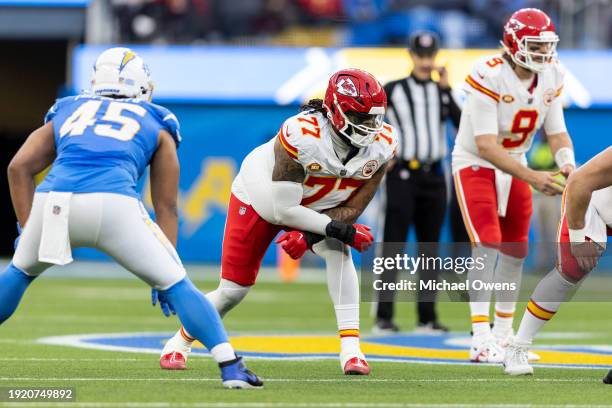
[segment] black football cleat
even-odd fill
[[[604,376],[603,383],[608,384],[612,384],[612,371],[611,369],[605,377]]]

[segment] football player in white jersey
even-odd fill
[[[276,235],[282,230],[286,231],[277,241],[290,256],[297,259],[309,248],[325,259],[329,293],[334,304],[341,344],[340,363],[345,374],[369,375],[370,371],[359,344],[359,285],[349,246],[362,251],[371,245],[374,239],[367,226],[354,223],[374,196],[385,171],[387,163],[394,155],[398,142],[394,129],[383,122],[387,100],[383,88],[371,74],[357,69],[344,69],[330,77],[324,100],[313,100],[303,107],[302,112],[286,120],[275,137],[255,149],[245,158],[233,183],[223,242],[221,280],[218,288],[207,295],[222,317],[244,298],[255,281],[265,252]],[[165,346],[160,361],[161,368],[183,370],[194,339],[182,328]]]
[[[548,321],[555,315],[562,303],[568,299],[575,289],[576,285],[596,266],[599,258],[605,249],[608,236],[612,235],[612,148],[611,146],[574,172],[568,181],[564,196],[562,215],[558,231],[558,258],[556,267],[540,281],[534,291],[528,304],[516,336],[507,347],[503,370],[509,375],[528,375],[533,373],[533,368],[529,364],[527,356],[528,350],[534,338],[544,325]]]
[[[473,245],[473,256],[486,260],[484,269],[471,271],[468,277],[471,282],[478,281],[515,283],[517,291],[496,291],[495,318],[492,331],[489,322],[491,292],[479,291],[470,292],[470,308],[473,334],[469,360],[476,362],[503,362],[503,348],[512,334],[512,325],[523,262],[527,254],[528,231],[532,212],[531,186],[547,195],[556,195],[562,193],[564,182],[556,179],[554,173],[529,169],[526,164],[525,152],[529,150],[535,133],[541,128],[545,131],[561,174],[568,176],[575,167],[573,147],[565,126],[561,97],[564,74],[555,52],[558,40],[553,23],[547,15],[538,9],[529,8],[516,11],[505,24],[501,54],[488,57],[476,63],[466,80],[467,97],[452,157],[453,172],[458,198],[467,230]]]

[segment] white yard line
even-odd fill
[[[166,402],[86,402],[38,403],[18,402],[16,403],[0,403],[0,406],[15,407],[35,407],[48,406],[52,407],[97,408],[114,408],[118,407],[135,408],[255,408],[280,408],[284,407],[305,408],[464,408],[479,407],[502,408],[597,408],[610,408],[612,405],[576,405],[570,404],[566,405],[552,404],[454,404],[434,403],[430,404],[424,403],[394,403],[378,402],[362,403],[358,402],[340,403],[324,403],[274,402],[206,402],[188,403]]]
[[[59,362],[63,361],[68,362],[89,362],[105,361],[128,362],[133,362],[156,361],[149,358],[40,358],[34,357],[30,358],[16,357],[7,358],[0,358],[0,361],[10,361],[29,362],[27,361],[36,362],[42,362],[46,361],[53,362]]]
[[[392,379],[370,378],[353,378],[345,380],[341,378],[300,379],[290,378],[264,378],[264,382],[311,383],[327,383],[331,382],[347,384],[356,382],[375,383],[435,383],[470,382],[474,383],[497,382],[507,382],[511,379],[507,377],[501,377],[499,378],[458,378],[436,379]],[[78,382],[96,381],[105,382],[148,382],[152,381],[169,382],[201,382],[220,381],[220,378],[193,377],[179,378],[155,378],[145,377],[141,378],[125,377],[51,377],[47,378],[35,377],[0,377],[0,382],[36,381],[41,382],[71,381]],[[595,380],[591,378],[559,379],[532,378],[528,381],[547,383],[591,383]]]

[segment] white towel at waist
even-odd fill
[[[499,217],[505,217],[512,183],[512,176],[498,169],[495,169],[495,184],[497,196],[498,212]]]
[[[72,193],[68,192],[50,192],[47,197],[45,204],[43,215],[43,220],[40,245],[38,256],[40,261],[60,265],[64,265],[73,261],[71,250],[69,234],[69,224],[70,204]]]

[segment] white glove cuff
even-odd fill
[[[563,147],[558,149],[556,153],[554,158],[556,163],[559,168],[561,168],[566,165],[571,165],[575,168],[576,167],[574,151],[568,147]]]

